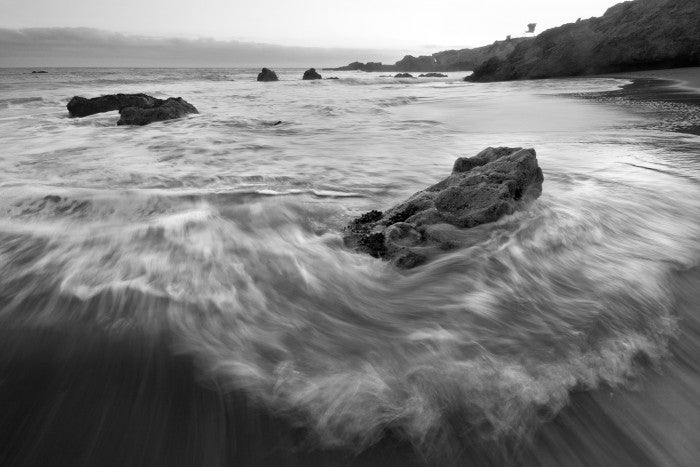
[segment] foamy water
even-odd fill
[[[549,421],[569,405],[572,391],[591,393],[606,413],[623,406],[607,423],[620,426],[631,446],[655,463],[682,463],[699,453],[692,443],[699,433],[697,356],[678,356],[700,342],[699,335],[687,332],[700,279],[700,137],[668,132],[660,115],[646,107],[628,108],[565,97],[561,94],[614,89],[626,82],[612,79],[550,80],[515,83],[474,84],[462,82],[463,72],[439,79],[396,79],[363,72],[321,72],[341,79],[301,82],[302,70],[279,70],[280,83],[256,83],[254,70],[75,70],[32,75],[25,70],[0,70],[0,316],[18,326],[95,325],[111,334],[137,330],[173,336],[172,352],[194,356],[203,379],[214,381],[221,390],[241,390],[258,404],[308,429],[314,446],[366,450],[390,430],[427,455],[450,444],[518,440],[528,444],[544,425],[545,434],[554,429]],[[525,211],[462,233],[470,245],[408,272],[344,249],[340,231],[355,215],[370,209],[385,209],[448,175],[456,157],[473,155],[487,146],[534,147],[545,178],[542,197]],[[196,106],[201,114],[138,128],[116,126],[116,112],[79,119],[68,119],[65,105],[74,94],[88,97],[117,92],[143,92],[157,97],[180,96]],[[661,402],[679,379],[691,389],[675,393],[676,405],[643,422],[645,407]],[[552,456],[534,455],[544,465],[581,459],[582,453],[560,441]],[[583,425],[568,430],[593,440],[595,430]],[[600,393],[618,397],[611,406]]]

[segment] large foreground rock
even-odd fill
[[[275,72],[267,68],[262,68],[261,72],[259,73],[257,77],[257,81],[262,82],[267,82],[278,81],[278,78]]]
[[[176,98],[168,98],[167,100],[158,102],[154,107],[127,107],[120,109],[120,118],[116,125],[145,125],[153,122],[169,120],[179,118],[191,113],[198,113],[197,109],[180,97]]]
[[[144,94],[117,94],[113,95],[105,95],[90,99],[78,96],[73,97],[67,105],[70,117],[83,117],[99,113],[118,110],[121,115],[117,125],[143,125],[153,122],[180,118],[191,113],[198,113],[197,109],[180,97],[176,98],[160,99]]]
[[[322,79],[322,76],[313,68],[309,68],[311,69],[306,70],[303,75],[303,80],[315,80]]]
[[[473,74],[465,79],[469,81],[494,81],[587,75],[636,70],[700,65],[700,0],[636,0],[618,4],[608,9],[602,17],[583,20],[550,29],[538,35],[535,39],[521,42],[507,56],[493,57],[476,68]]]
[[[398,267],[410,268],[421,264],[437,252],[458,246],[458,230],[493,222],[522,208],[541,195],[543,175],[538,165],[534,149],[511,148],[505,147],[493,148],[489,147],[472,158],[457,158],[451,175],[437,184],[415,194],[408,199],[385,212],[371,211],[357,218],[347,227],[344,240],[346,245],[359,251],[389,260]]]

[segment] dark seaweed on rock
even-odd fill
[[[372,210],[363,214],[359,217],[353,221],[355,225],[362,225],[378,221],[382,216],[382,211]]]
[[[449,232],[457,228],[469,228],[495,221],[522,208],[528,203],[539,197],[542,189],[543,175],[538,165],[534,149],[500,147],[494,148],[489,147],[472,158],[458,158],[455,162],[452,174],[442,181],[415,194],[408,199],[383,213],[373,210],[358,217],[346,229],[345,244],[358,251],[389,260],[398,267],[410,268],[425,262],[431,253],[456,247]]]

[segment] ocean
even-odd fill
[[[302,69],[277,70],[280,82],[256,83],[257,69],[48,69],[44,75],[25,69],[0,69],[0,405],[0,465],[692,465],[700,454],[700,137],[672,130],[700,122],[700,112],[678,104],[641,104],[577,98],[576,94],[620,89],[629,80],[598,78],[476,84],[462,81],[465,73],[449,73],[447,78],[396,79],[377,73],[318,70],[339,80],[301,81]],[[386,209],[450,174],[455,158],[474,155],[488,146],[534,147],[545,178],[542,196],[525,210],[464,232],[468,247],[448,251],[422,266],[406,271],[344,247],[341,230],[356,216],[371,209]],[[65,106],[71,97],[141,92],[162,98],[181,96],[201,113],[142,127],[116,127],[117,112],[70,119]]]

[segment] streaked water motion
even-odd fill
[[[0,70],[0,319],[14,335],[5,352],[28,348],[37,329],[90,329],[107,338],[130,336],[162,342],[169,354],[193,359],[199,383],[222,394],[241,393],[253,404],[302,430],[304,450],[338,449],[361,454],[389,434],[414,448],[417,461],[464,461],[465,445],[478,462],[549,463],[684,463],[697,458],[700,427],[697,305],[700,299],[700,137],[667,131],[666,119],[699,119],[686,108],[630,108],[575,99],[564,94],[613,89],[626,82],[612,79],[550,80],[515,83],[471,84],[452,72],[448,78],[409,80],[380,77],[380,73],[324,72],[340,80],[300,82],[302,70],[281,70],[279,83],[255,83],[255,70],[98,70],[66,69],[39,76],[20,70]],[[449,174],[454,159],[497,145],[535,147],[545,178],[542,197],[527,210],[463,233],[470,245],[408,272],[343,248],[341,230],[355,214],[386,208]],[[199,115],[137,128],[116,127],[116,113],[70,120],[64,106],[72,95],[92,96],[120,92],[144,92],[158,97],[181,96],[199,108]],[[60,344],[73,358],[92,345],[67,336]],[[89,389],[66,385],[77,396]],[[0,378],[12,379],[9,362]],[[155,388],[168,393],[163,380]]]

